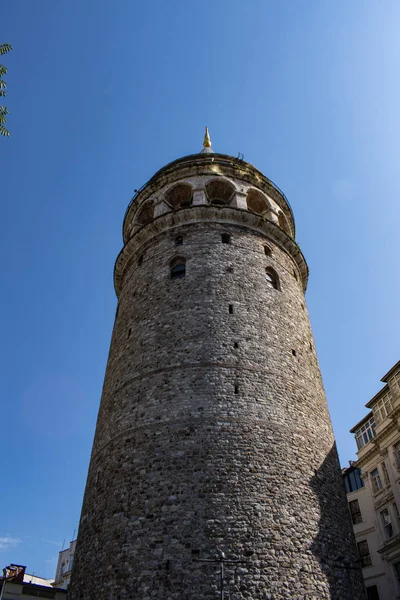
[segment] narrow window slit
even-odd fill
[[[231,238],[230,234],[224,233],[222,234],[221,235],[221,239],[222,243],[229,244],[231,239]]]
[[[277,290],[279,290],[279,280],[277,275],[275,271],[271,267],[267,267],[265,271],[265,279],[268,286]]]
[[[238,342],[234,342],[234,348],[238,349],[237,348],[239,347],[239,343]]]
[[[233,304],[229,304],[229,314],[233,314]]]
[[[132,328],[130,328],[128,329],[128,333],[127,337],[129,338],[131,335]]]
[[[237,384],[235,384],[234,389],[234,393],[237,394],[239,393],[239,385]]]
[[[182,257],[178,257],[172,261],[170,265],[170,278],[173,279],[181,278],[185,277],[186,265],[186,260]]]
[[[292,349],[292,355],[295,356],[296,356],[296,350]]]

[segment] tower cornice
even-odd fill
[[[168,212],[156,218],[150,223],[141,227],[126,243],[117,258],[114,269],[114,285],[117,296],[119,296],[122,286],[124,275],[132,260],[137,254],[141,248],[157,235],[181,226],[200,223],[216,223],[246,228],[254,231],[277,244],[291,257],[300,272],[303,290],[306,290],[308,279],[308,267],[305,259],[297,243],[278,226],[272,222],[254,213],[231,207],[220,207],[213,205],[192,206],[175,212]]]
[[[251,164],[228,155],[215,153],[209,154],[203,154],[199,153],[183,157],[169,163],[154,174],[147,183],[142,186],[131,200],[125,213],[122,233],[125,244],[129,237],[129,224],[133,213],[137,205],[142,203],[162,186],[179,180],[189,175],[223,175],[227,177],[236,178],[255,186],[271,197],[278,205],[291,223],[294,237],[295,233],[295,225],[293,213],[290,204],[283,192],[259,170]]]

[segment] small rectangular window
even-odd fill
[[[380,599],[377,586],[375,585],[371,586],[366,587],[367,596],[367,600],[380,600]]]
[[[381,466],[382,466],[383,477],[385,485],[390,485],[390,481],[388,472],[386,466],[385,462],[383,462]]]
[[[383,487],[378,468],[376,468],[370,473],[371,477],[371,480],[373,493],[378,493]]]
[[[380,513],[383,526],[385,533],[386,539],[388,539],[392,537],[394,532],[393,531],[393,527],[391,522],[391,518],[388,509],[385,509]]]
[[[233,305],[231,304],[229,304],[229,314],[233,314]]]
[[[349,507],[352,520],[352,522],[354,525],[362,522],[362,517],[358,499],[349,502]]]
[[[397,468],[400,469],[400,442],[394,446],[394,450],[396,463]]]
[[[362,568],[364,568],[372,565],[372,563],[369,551],[368,544],[367,540],[364,540],[357,543],[358,551]]]

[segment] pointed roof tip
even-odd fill
[[[201,152],[202,153],[213,153],[213,151],[211,148],[211,141],[208,129],[208,127],[206,127],[205,130],[205,132],[203,144],[203,148]]]
[[[205,134],[203,143],[203,147],[205,148],[207,147],[211,147],[211,141],[208,128],[207,126],[205,129]]]

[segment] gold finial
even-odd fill
[[[206,127],[205,132],[204,140],[203,145],[204,148],[211,148],[211,141],[208,129],[208,127]]]

